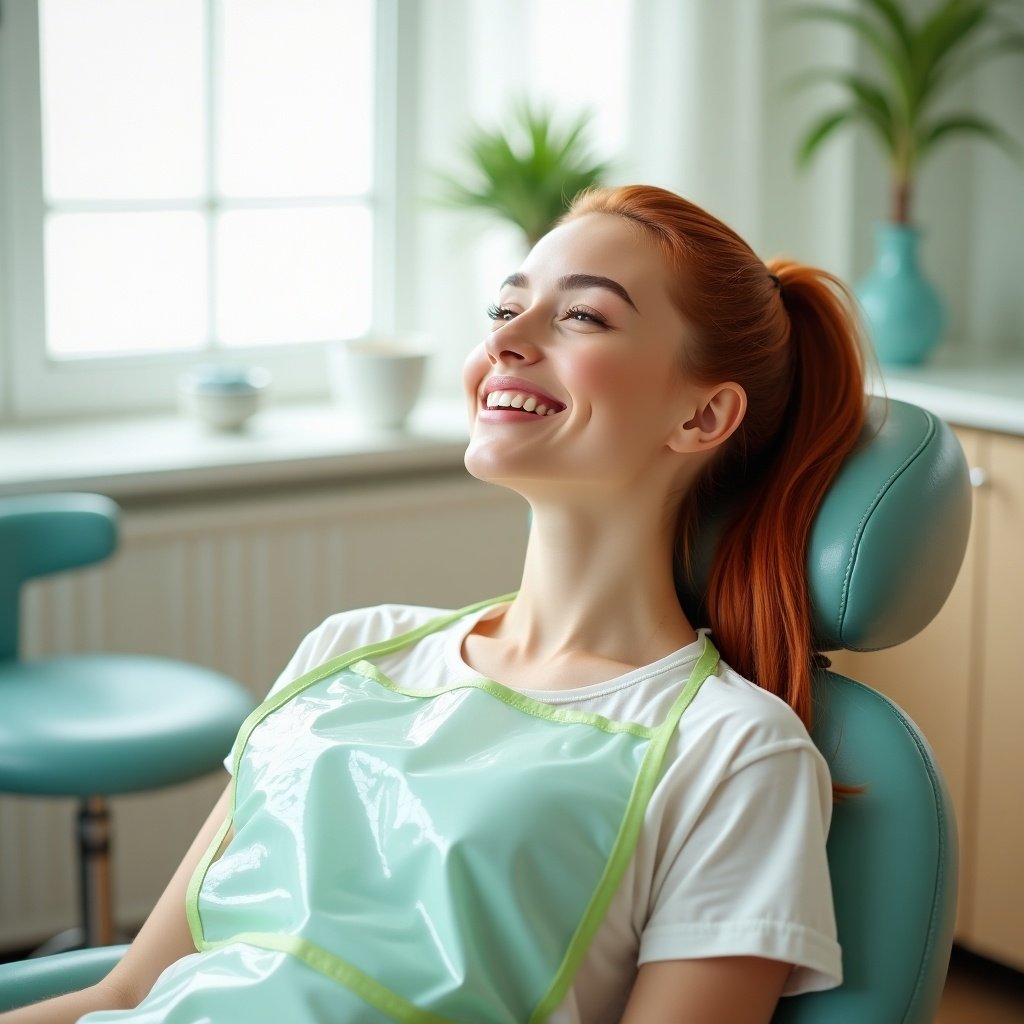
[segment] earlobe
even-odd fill
[[[669,448],[679,453],[703,451],[709,451],[727,440],[739,426],[745,414],[747,402],[744,389],[736,383],[730,382],[716,386],[714,390],[699,396],[692,415],[677,427],[669,441]]]

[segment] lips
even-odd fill
[[[486,410],[511,410],[534,416],[544,416],[553,415],[562,411],[566,408],[565,404],[530,382],[523,379],[507,376],[496,376],[488,379],[484,384],[482,398]]]

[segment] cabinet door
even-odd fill
[[[977,699],[977,724],[975,806],[974,897],[968,942],[978,951],[1024,970],[1024,724],[1024,674],[1021,669],[1020,641],[1024,617],[1024,438],[991,434],[987,478],[979,493],[984,506],[983,565],[986,582],[977,608],[976,629],[980,641],[976,669],[981,683]]]
[[[958,932],[971,917],[971,844],[967,835],[969,818],[969,725],[971,710],[972,646],[970,634],[975,570],[978,503],[976,499],[971,535],[958,578],[947,600],[935,619],[918,635],[896,647],[872,653],[838,652],[831,655],[835,669],[879,690],[905,710],[924,733],[949,786],[961,832],[961,867]],[[971,467],[978,466],[986,436],[974,430],[956,431]]]

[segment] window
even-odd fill
[[[385,326],[394,284],[387,271],[395,196],[387,187],[396,154],[388,110],[396,101],[397,0],[8,0],[1,22],[6,188],[9,197],[4,222],[11,385],[7,390],[15,415],[31,415],[171,403],[178,370],[201,360],[263,361],[286,390],[307,388],[321,378],[319,345]]]
[[[568,112],[594,111],[594,141],[602,153],[630,152],[628,101],[633,0],[238,0],[0,0],[0,419],[174,408],[179,373],[198,362],[260,363],[273,371],[275,398],[326,395],[324,343],[368,331],[421,330],[438,340],[431,380],[456,395],[463,353],[479,338],[481,311],[518,252],[496,252],[472,222],[429,203],[431,169],[449,168],[471,122],[500,123],[513,99],[526,94]]]

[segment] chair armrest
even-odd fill
[[[0,1012],[87,987],[96,983],[106,976],[123,955],[128,946],[120,945],[79,950],[4,964],[0,964]]]

